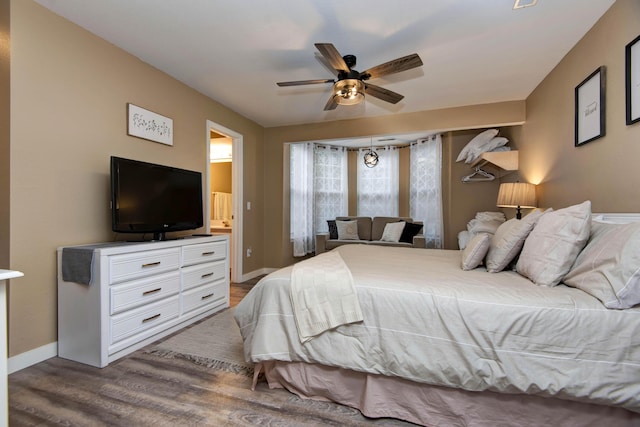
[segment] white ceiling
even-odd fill
[[[237,112],[266,127],[413,112],[459,106],[525,99],[542,80],[615,1],[611,0],[539,0],[537,6],[513,10],[514,0],[348,0],[282,0],[260,1],[216,0],[35,0],[41,4]],[[355,69],[361,71],[411,53],[419,54],[425,66],[369,81],[406,96],[395,106],[369,96],[362,105],[339,106],[334,111],[323,112],[332,84],[288,87],[275,86],[280,81],[334,78],[333,73],[313,45],[318,42],[333,43],[342,55],[353,54],[359,59]]]

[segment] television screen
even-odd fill
[[[203,226],[202,174],[199,172],[111,156],[111,187],[112,231],[124,233],[154,233],[153,240],[165,240],[166,232],[196,229]]]

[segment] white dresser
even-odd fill
[[[105,367],[111,362],[177,330],[229,306],[229,235],[218,235],[207,237],[189,237],[172,241],[132,243],[127,242],[58,248],[58,353],[60,357],[99,367]],[[63,280],[63,252],[67,249],[65,262],[69,261],[71,251],[79,252],[88,251],[93,261],[90,267],[91,283],[86,284]]]

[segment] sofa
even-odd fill
[[[417,221],[415,222],[409,217],[336,217],[333,224],[329,221],[330,233],[319,233],[315,235],[316,255],[327,251],[339,246],[349,244],[371,244],[389,246],[421,248],[426,248],[425,238],[422,232],[422,222]],[[405,222],[401,239],[405,241],[382,240],[387,224]],[[349,238],[339,238],[344,236],[338,236],[337,231],[332,229],[338,221],[355,221],[357,222],[357,235],[353,234],[345,237]]]

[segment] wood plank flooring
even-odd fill
[[[413,424],[391,419],[372,420],[362,416],[358,410],[328,402],[321,402],[301,399],[285,390],[269,390],[265,383],[260,383],[255,391],[250,390],[251,378],[208,368],[180,359],[168,359],[148,354],[142,349],[101,369],[55,357],[17,372],[9,376],[9,418],[11,427],[32,426],[224,426],[362,426],[371,425],[394,426],[409,426]],[[258,278],[252,281],[231,285],[231,305],[235,306],[257,282]]]

